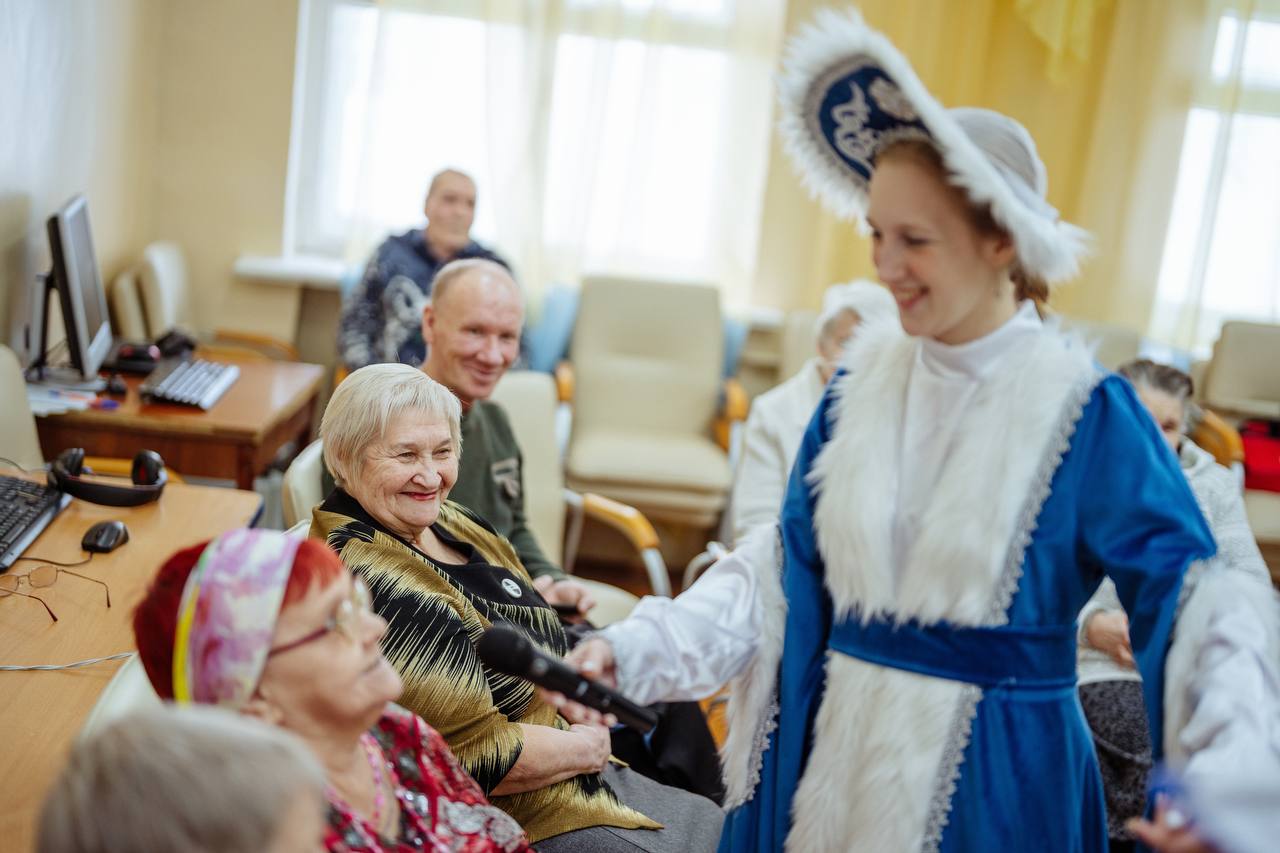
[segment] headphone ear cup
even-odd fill
[[[58,457],[56,463],[62,470],[61,472],[66,476],[73,477],[78,477],[82,474],[85,451],[81,448],[68,448],[61,453]]]
[[[142,450],[135,456],[132,464],[131,473],[132,482],[136,485],[155,485],[160,481],[164,466],[164,462],[157,452],[150,450]]]

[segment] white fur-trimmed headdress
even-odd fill
[[[1022,270],[1051,284],[1073,278],[1090,245],[1088,232],[1062,220],[1046,199],[1047,177],[1031,136],[1021,124],[997,112],[975,108],[946,109],[930,95],[905,58],[883,35],[867,26],[857,11],[840,12],[822,9],[787,45],[779,91],[781,112],[780,127],[786,148],[807,189],[836,215],[846,219],[861,219],[865,214],[870,180],[879,150],[903,138],[928,140],[939,150],[953,180],[976,205],[989,205],[995,221],[1011,234]]]

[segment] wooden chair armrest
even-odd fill
[[[1244,450],[1242,440],[1238,431],[1219,415],[1207,409],[1201,409],[1200,418],[1190,437],[1196,444],[1213,455],[1218,463],[1229,468],[1236,463],[1242,463],[1244,459]]]
[[[749,402],[745,390],[739,381],[734,377],[725,379],[723,387],[724,399],[722,416],[730,422],[743,421],[748,417]]]
[[[96,475],[103,475],[130,478],[132,471],[132,459],[127,459],[112,457],[98,457],[86,456],[83,461],[83,466],[91,471]],[[185,482],[184,478],[167,465],[168,481],[180,483]]]
[[[731,377],[725,380],[723,387],[723,399],[721,412],[713,424],[713,436],[718,445],[727,453],[731,452],[735,425],[739,424],[747,418],[749,404],[745,390],[736,378]]]
[[[554,374],[557,389],[558,401],[562,403],[569,402],[573,399],[575,387],[575,377],[572,365],[567,361],[561,361],[556,366]]]
[[[633,507],[594,493],[584,493],[581,497],[584,512],[587,516],[598,520],[621,532],[638,551],[659,547],[659,538],[651,523],[640,511]]]
[[[298,350],[294,345],[286,341],[270,336],[246,332],[219,329],[214,331],[212,344],[227,343],[246,347],[279,360],[298,361],[300,357]]]

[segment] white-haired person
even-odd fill
[[[844,350],[862,324],[897,323],[897,311],[892,297],[884,286],[865,280],[829,287],[824,297],[823,309],[815,324],[816,355],[808,360],[793,376],[754,399],[743,431],[742,446],[730,503],[734,539],[739,541],[752,526],[776,521],[782,502],[791,468],[802,437]]]
[[[1129,380],[1178,461],[1217,541],[1219,560],[1194,564],[1185,577],[1166,673],[1165,758],[1196,785],[1206,775],[1242,767],[1240,748],[1265,750],[1267,728],[1280,732],[1276,717],[1280,710],[1280,616],[1269,574],[1248,523],[1241,491],[1235,476],[1185,435],[1193,386],[1191,377],[1175,367],[1141,359],[1122,364],[1116,372]],[[1142,677],[1134,666],[1126,613],[1110,578],[1101,585],[1079,615],[1079,694],[1095,740],[1107,799],[1109,831],[1115,850],[1133,844],[1125,822],[1145,814],[1152,752],[1142,697]],[[1201,702],[1205,667],[1215,670],[1217,683],[1231,683],[1234,687]]]
[[[724,756],[729,810],[720,843],[723,851],[1106,851],[1108,842],[1103,791],[1090,734],[1076,695],[1076,614],[1106,575],[1131,615],[1130,634],[1153,731],[1162,720],[1163,668],[1182,575],[1193,561],[1214,557],[1215,543],[1178,466],[1126,380],[1098,369],[1085,345],[1039,316],[1049,283],[1073,277],[1088,240],[1046,201],[1047,179],[1032,138],[1017,121],[989,110],[941,107],[892,45],[854,14],[827,11],[790,43],[781,84],[782,131],[808,186],[837,213],[866,218],[877,276],[896,298],[900,322],[860,331],[802,438],[776,532],[760,527],[679,599],[642,601],[630,618],[575,648],[575,660],[613,674],[624,692],[639,702],[703,696],[734,675]]]
[[[323,847],[325,778],[321,765],[301,740],[280,728],[214,707],[165,707],[130,712],[77,743],[47,795],[39,820],[37,853],[169,853],[182,850],[218,853],[311,853]]]
[[[371,592],[373,608],[389,625],[382,647],[406,684],[401,702],[438,730],[483,791],[520,823],[539,850],[698,851],[713,850],[719,835],[719,808],[709,799],[653,781],[628,767],[610,763],[610,732],[601,724],[569,725],[529,682],[491,669],[478,655],[477,644],[484,631],[496,623],[517,627],[548,652],[562,656],[569,646],[558,615],[537,590],[511,543],[473,512],[447,499],[458,476],[461,405],[452,392],[422,371],[405,365],[379,364],[356,370],[334,391],[320,425],[326,463],[336,480],[336,488],[314,512],[310,534],[324,539]]]

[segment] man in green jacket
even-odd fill
[[[433,283],[431,300],[423,310],[422,328],[428,354],[421,370],[453,391],[462,403],[462,448],[458,478],[448,498],[477,513],[512,543],[522,562],[549,603],[575,606],[585,614],[595,603],[584,585],[570,578],[543,554],[525,520],[522,458],[505,410],[487,399],[518,354],[524,315],[523,295],[508,271],[500,264],[482,258],[453,261],[438,272]]]

